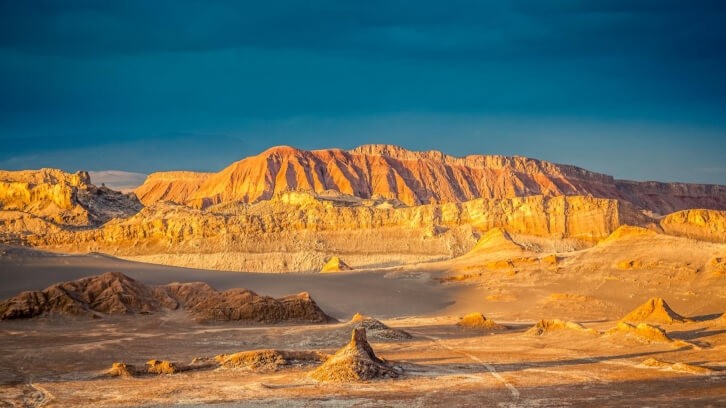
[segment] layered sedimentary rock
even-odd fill
[[[131,218],[110,222],[98,229],[28,236],[27,241],[31,245],[73,252],[104,252],[139,260],[186,266],[247,271],[313,271],[319,269],[332,251],[352,264],[366,267],[396,262],[444,259],[463,254],[477,242],[478,232],[500,227],[512,232],[559,239],[566,237],[593,243],[607,236],[623,223],[643,223],[642,215],[628,206],[613,200],[568,196],[551,197],[537,196],[498,200],[480,199],[467,202],[395,208],[377,208],[345,200],[340,201],[322,200],[304,193],[286,193],[273,199],[255,204],[226,207],[218,212],[198,210],[183,206],[161,204],[147,208]]]
[[[277,299],[260,295],[245,289],[235,289],[219,292],[203,282],[177,283],[160,286],[147,286],[120,273],[109,272],[101,275],[55,284],[42,291],[27,291],[0,303],[0,320],[27,318],[52,315],[66,316],[70,315],[81,316],[150,313],[165,310],[183,309],[199,320],[230,320],[266,323],[275,323],[285,321],[328,322],[333,320],[322,311],[306,292]]]
[[[713,242],[726,243],[726,211],[721,211],[698,209],[692,209],[672,213],[661,219],[660,224],[661,227],[667,234],[680,236]]]
[[[161,199],[201,208],[220,203],[240,201],[250,203],[268,199],[282,192],[303,190],[320,193],[330,190],[362,198],[382,197],[399,200],[407,205],[462,202],[480,198],[497,199],[537,195],[551,196],[570,195],[588,195],[629,201],[637,206],[662,214],[686,208],[703,208],[726,209],[726,186],[621,181],[607,175],[591,172],[581,168],[521,157],[510,157],[491,155],[449,156],[437,151],[415,152],[391,145],[365,145],[349,151],[334,149],[307,151],[285,146],[271,148],[260,154],[235,162],[220,172],[209,176],[200,183],[201,177],[168,173],[169,183],[159,183],[159,179],[166,177],[164,173],[152,175],[136,192],[146,205]]]
[[[0,241],[74,253],[97,251],[140,261],[181,266],[242,271],[318,271],[333,254],[359,269],[447,259],[467,253],[486,231],[500,228],[505,247],[537,247],[542,239],[564,243],[557,248],[583,248],[596,243],[623,225],[634,225],[705,240],[724,242],[724,210],[686,210],[660,219],[655,213],[687,206],[726,208],[726,192],[723,186],[625,182],[579,168],[519,157],[489,156],[452,157],[436,151],[414,152],[388,145],[367,145],[348,151],[334,149],[309,151],[280,146],[240,161],[217,173],[168,172],[152,174],[134,193],[148,206],[142,210],[137,198],[92,185],[86,173],[67,174],[57,170],[0,172]],[[483,239],[484,251],[493,251]]]
[[[91,227],[99,225],[113,218],[125,218],[138,212],[142,206],[133,194],[125,194],[103,187],[96,187],[90,183],[90,178],[87,172],[68,173],[54,169],[42,169],[38,170],[14,171],[0,171],[0,210],[2,210],[2,232],[14,231],[22,232],[22,227],[13,223],[27,223],[35,217],[60,226],[75,227]],[[34,226],[29,229],[38,229],[42,227]]]

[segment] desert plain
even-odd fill
[[[517,157],[473,156],[462,158],[377,145],[346,151],[273,148],[213,174],[181,172],[152,174],[136,191],[126,194],[94,185],[86,173],[70,174],[51,169],[0,173],[0,238],[0,406],[97,407],[156,406],[486,406],[521,407],[600,406],[726,406],[726,186],[628,182],[579,168]]]

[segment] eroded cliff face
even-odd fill
[[[650,210],[662,215],[686,209],[694,209],[698,208],[720,210],[726,210],[726,186],[722,185],[651,182],[640,182],[617,180],[616,187],[620,193],[619,198],[630,202],[638,207]]]
[[[353,197],[321,198],[303,193],[284,193],[270,200],[251,205],[228,206],[211,211],[199,210],[177,205],[161,204],[147,208],[129,219],[110,222],[99,229],[28,236],[27,241],[34,246],[73,252],[99,251],[134,259],[178,265],[245,271],[314,271],[320,269],[330,255],[340,255],[354,268],[392,265],[413,262],[445,259],[465,253],[476,243],[480,232],[500,226],[514,233],[557,239],[568,238],[591,244],[607,236],[623,223],[644,224],[648,220],[637,211],[614,200],[574,196],[545,197],[537,196],[497,200],[479,199],[461,203],[451,203],[394,208],[386,202],[367,202]]]
[[[55,169],[41,169],[39,170],[13,171],[0,171],[0,224],[2,233],[28,231],[40,231],[50,228],[44,224],[49,223],[64,227],[91,227],[99,225],[113,218],[125,218],[141,210],[141,205],[133,194],[123,194],[104,187],[97,187],[91,184],[88,172],[79,172],[71,174]]]
[[[159,201],[169,201],[179,204],[183,204],[190,195],[197,191],[200,187],[209,177],[212,173],[191,172],[181,171],[151,173],[142,185],[133,191],[144,205],[150,205]]]
[[[721,211],[698,209],[691,209],[672,213],[660,220],[660,227],[668,234],[708,241],[722,243],[726,243],[726,211]]]
[[[91,185],[87,173],[69,174],[49,169],[25,172],[0,172],[0,241],[74,253],[96,251],[141,261],[191,267],[245,271],[285,272],[290,271],[318,271],[331,256],[340,256],[354,269],[380,267],[447,259],[470,251],[482,232],[501,227],[531,250],[538,245],[565,251],[586,247],[598,242],[623,225],[634,225],[705,240],[723,242],[723,211],[691,210],[665,217],[659,224],[655,212],[699,204],[716,207],[726,204],[725,186],[625,182],[575,167],[518,157],[490,156],[451,157],[435,151],[415,153],[395,146],[367,145],[350,151],[334,150],[306,151],[280,146],[236,163],[216,174],[184,172],[154,173],[135,193],[149,205],[144,209],[135,197]]]
[[[165,184],[157,181],[164,173],[152,177],[136,191],[146,205],[161,199],[200,208],[222,203],[238,201],[252,203],[269,199],[279,193],[289,191],[309,191],[319,193],[331,190],[363,198],[380,197],[399,200],[409,206],[424,204],[464,202],[480,198],[497,199],[539,195],[551,196],[570,195],[590,195],[596,197],[625,200],[662,215],[680,209],[696,207],[726,209],[726,187],[683,184],[647,183],[616,181],[611,176],[591,172],[581,168],[521,157],[474,155],[463,157],[449,156],[437,151],[415,152],[391,145],[365,145],[349,151],[334,149],[307,151],[285,146],[271,148],[260,154],[234,163],[218,173],[207,176],[186,176]],[[175,178],[174,173],[169,175],[170,180]]]

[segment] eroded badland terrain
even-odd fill
[[[94,185],[86,172],[69,174],[54,169],[0,173],[0,406],[381,406],[726,406],[726,186],[624,181],[575,167],[519,157],[487,156],[450,157],[439,152],[411,152],[395,146],[371,145],[350,150],[306,151],[280,146],[234,163],[217,173],[168,172],[151,174],[133,193],[125,194]]]

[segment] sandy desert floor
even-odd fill
[[[248,326],[237,323],[195,324],[182,312],[96,319],[68,319],[50,318],[0,322],[0,406],[228,406],[534,406],[726,406],[726,320],[720,317],[724,307],[721,280],[697,282],[685,289],[657,285],[655,274],[639,279],[578,280],[565,273],[534,279],[524,270],[518,277],[493,275],[459,283],[446,281],[459,272],[436,272],[436,265],[334,274],[254,274],[204,271],[133,263],[100,255],[64,256],[8,249],[0,260],[1,295],[5,298],[25,289],[41,289],[53,283],[114,270],[150,284],[203,279],[219,289],[245,287],[270,296],[309,291],[320,307],[342,323],[319,325]],[[346,321],[356,312],[364,312],[413,335],[413,339],[389,340],[368,336],[375,353],[405,369],[402,378],[356,383],[318,383],[307,376],[314,366],[289,366],[271,370],[228,368],[184,372],[171,375],[110,378],[102,375],[116,360],[139,366],[154,358],[186,364],[197,358],[257,349],[314,350],[331,353],[347,343],[351,330]],[[628,337],[564,330],[536,337],[525,332],[540,318],[564,318],[603,332],[617,325],[617,319],[649,297],[656,291],[691,322],[660,325],[675,342],[667,343],[650,342]],[[503,331],[485,331],[455,326],[461,314],[478,310],[511,329]],[[650,358],[666,363],[685,363],[689,366],[650,366],[642,363]],[[603,283],[614,285],[601,293]],[[645,281],[648,290],[636,290]]]

